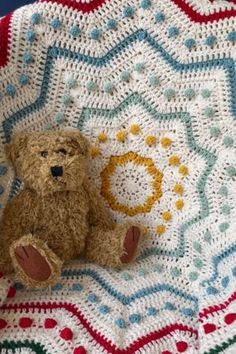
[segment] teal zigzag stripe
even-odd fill
[[[3,122],[3,130],[6,142],[10,141],[12,131],[15,123],[35,111],[42,109],[47,102],[47,98],[50,84],[54,60],[60,57],[67,58],[75,61],[87,63],[93,66],[101,67],[105,66],[127,47],[132,45],[137,41],[144,41],[148,43],[174,70],[182,72],[187,71],[192,71],[205,70],[217,68],[221,68],[225,70],[227,74],[227,78],[229,86],[231,107],[231,112],[234,118],[236,118],[236,75],[234,61],[230,58],[214,59],[195,63],[183,64],[178,62],[153,38],[149,35],[147,31],[141,29],[126,38],[113,48],[109,50],[107,54],[102,57],[93,57],[84,55],[84,54],[73,52],[67,49],[51,47],[48,50],[43,78],[41,86],[41,91],[39,96],[35,102],[15,113]]]
[[[111,110],[91,108],[84,108],[78,120],[78,127],[82,132],[85,122],[95,116],[109,119],[113,119],[128,106],[132,104],[135,105],[139,105],[155,120],[161,121],[172,120],[180,120],[185,125],[187,146],[193,152],[204,158],[206,162],[206,169],[200,177],[197,183],[197,189],[201,208],[197,215],[190,220],[180,225],[178,245],[174,250],[164,250],[160,248],[149,248],[145,249],[139,259],[143,259],[151,255],[159,255],[171,257],[183,257],[185,252],[185,244],[184,235],[188,228],[195,223],[196,223],[203,219],[209,215],[209,204],[204,190],[208,176],[211,172],[216,160],[216,156],[203,148],[197,145],[193,133],[191,117],[188,113],[181,112],[166,114],[157,113],[143,97],[137,94],[133,94],[127,98],[117,107]]]

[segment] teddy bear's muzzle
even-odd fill
[[[51,173],[53,177],[59,177],[63,176],[63,167],[61,166],[55,166],[51,167]]]

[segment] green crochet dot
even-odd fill
[[[56,114],[55,119],[56,123],[60,124],[64,122],[64,114],[60,112]]]
[[[223,196],[227,197],[228,195],[228,188],[225,186],[221,186],[218,192],[221,196]]]
[[[231,208],[228,204],[224,204],[223,206],[222,204],[221,211],[224,215],[229,215],[231,210]]]
[[[204,238],[205,242],[210,243],[210,242],[212,238],[210,231],[206,231],[204,235]]]
[[[226,169],[226,171],[230,178],[231,177],[232,177],[236,175],[236,168],[235,167],[231,165],[232,166],[228,166]]]
[[[156,264],[156,266],[155,264],[153,268],[154,272],[161,273],[163,270],[163,266],[160,264]]]
[[[214,116],[215,112],[213,108],[211,107],[206,107],[204,110],[204,115],[210,118]]]
[[[196,272],[192,272],[190,273],[189,274],[189,279],[190,281],[194,281],[197,280],[198,276],[198,273]]]
[[[91,80],[89,80],[86,84],[86,89],[89,91],[95,91],[97,87],[96,83],[95,83]]]
[[[195,258],[194,261],[194,266],[199,269],[201,269],[203,265],[203,264],[202,260],[199,258]]]
[[[200,243],[199,245],[199,243],[195,241],[194,243],[193,241],[193,246],[194,250],[198,252],[199,253],[203,252],[202,251],[202,247]]]
[[[71,89],[76,88],[77,84],[77,83],[76,79],[72,78],[71,78],[69,79],[68,79],[66,83],[67,83],[68,87]]]
[[[210,129],[210,133],[212,137],[219,137],[219,136],[221,132],[220,128],[216,127],[211,127]]]
[[[219,230],[222,232],[226,231],[229,227],[230,226],[229,223],[225,222],[223,224],[222,222],[219,226]]]
[[[223,143],[226,147],[231,147],[234,143],[234,139],[232,137],[228,136],[226,136],[225,138],[224,136]]]
[[[112,93],[114,89],[114,84],[111,82],[106,82],[104,85],[104,91],[107,93]]]
[[[184,94],[188,99],[192,99],[195,95],[195,91],[191,88],[189,88],[185,90]]]
[[[65,95],[62,97],[62,101],[65,106],[69,106],[72,101],[71,97],[69,96],[71,95]]]
[[[128,82],[130,79],[130,72],[128,71],[124,71],[122,72],[121,72],[120,76],[120,80],[123,81]]]
[[[125,280],[126,281],[128,281],[132,279],[132,277],[129,273],[125,272],[121,274],[121,278]]]
[[[47,123],[44,128],[46,130],[51,130],[53,127],[51,123]]]
[[[174,98],[175,96],[175,90],[171,88],[167,88],[164,92],[165,97],[168,99]]]
[[[136,63],[134,67],[134,70],[138,72],[139,73],[143,73],[145,69],[145,64],[143,63]]]
[[[155,75],[153,75],[149,77],[148,80],[150,86],[155,87],[159,85],[160,83],[160,78]]]
[[[202,97],[205,98],[209,98],[211,95],[211,91],[208,89],[203,89],[201,92]]]
[[[181,270],[176,267],[174,267],[170,269],[170,273],[172,277],[177,277],[181,275]]]

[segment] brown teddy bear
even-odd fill
[[[79,131],[63,132],[49,132],[19,133],[13,136],[11,143],[7,147],[7,155],[13,166],[17,175],[24,184],[23,190],[9,202],[4,211],[1,223],[0,248],[0,270],[7,273],[15,271],[17,277],[26,287],[41,288],[54,284],[60,276],[63,263],[83,254],[87,260],[109,267],[119,267],[132,261],[136,256],[143,233],[140,226],[131,224],[115,225],[102,204],[101,199],[89,180],[86,171],[88,160],[89,145],[87,140]]]

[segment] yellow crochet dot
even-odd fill
[[[179,168],[179,173],[183,175],[184,176],[188,175],[188,171],[189,173],[188,168],[188,167],[184,165],[181,165]]]
[[[172,218],[172,214],[168,211],[166,211],[162,213],[162,216],[163,220],[168,221],[170,221]]]
[[[161,143],[162,147],[166,148],[170,146],[172,142],[172,140],[171,139],[167,137],[163,137],[161,140]]]
[[[145,237],[148,233],[148,227],[147,226],[143,226],[143,234]]]
[[[90,156],[94,158],[95,157],[97,157],[100,153],[100,151],[98,147],[91,147],[90,150]]]
[[[116,137],[118,141],[123,142],[124,142],[127,136],[127,133],[124,131],[119,131],[118,133],[117,131]]]
[[[156,232],[158,235],[162,235],[166,230],[166,229],[165,225],[161,224],[159,226],[158,224],[156,228]]]
[[[156,142],[156,137],[152,135],[150,135],[146,137],[145,141],[148,146],[151,146],[155,144]]]
[[[104,143],[107,139],[107,137],[106,133],[102,132],[100,134],[99,132],[98,138],[99,142],[100,142]]]
[[[135,135],[139,133],[140,132],[140,128],[138,124],[133,124],[132,126],[131,124],[130,131],[131,133]]]
[[[177,194],[182,195],[184,191],[184,189],[182,185],[180,184],[176,184],[174,187],[173,191]]]
[[[173,155],[169,157],[169,161],[170,165],[174,165],[175,166],[180,164],[180,159],[177,155]]]
[[[182,199],[178,199],[180,200],[177,200],[175,204],[177,209],[177,210],[181,210],[184,206],[184,201]]]

